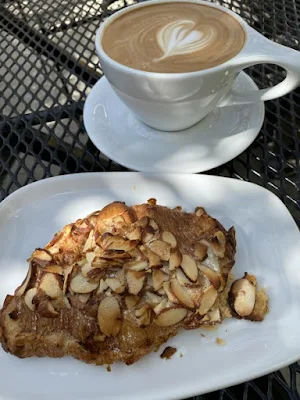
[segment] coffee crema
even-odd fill
[[[171,73],[199,71],[219,65],[232,58],[241,50],[245,42],[245,34],[244,30],[237,20],[230,15],[216,8],[196,3],[178,2],[174,3],[163,3],[148,5],[139,8],[135,8],[112,21],[105,30],[102,39],[102,46],[107,55],[116,61],[126,66],[139,70],[152,72]]]

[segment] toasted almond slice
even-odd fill
[[[29,266],[26,277],[25,278],[21,285],[15,290],[15,296],[22,296],[24,293],[28,285],[31,278],[32,272],[32,263],[30,260],[29,265]]]
[[[201,207],[197,207],[195,210],[195,213],[197,217],[201,217],[202,215],[206,214],[206,213],[205,209]]]
[[[157,305],[162,301],[162,297],[159,296],[152,292],[148,291],[146,291],[145,294],[145,300],[151,307],[155,307]]]
[[[196,243],[195,245],[194,252],[195,256],[201,261],[203,261],[207,255],[207,251],[208,247],[205,244],[201,243]]]
[[[106,246],[106,250],[122,250],[126,252],[127,252],[135,248],[138,244],[138,240],[125,240],[122,238],[113,236],[114,239]]]
[[[180,303],[176,296],[174,294],[171,288],[170,282],[168,281],[163,283],[163,288],[169,300],[170,301],[175,304],[179,304]]]
[[[87,252],[86,255],[87,262],[90,264],[92,264],[93,261],[96,256],[95,252],[93,251],[91,252]]]
[[[161,288],[157,291],[158,295],[162,296],[166,294],[164,288],[163,287]]]
[[[47,265],[42,269],[46,272],[62,275],[64,275],[63,268],[62,266],[56,265]]]
[[[217,298],[218,294],[217,290],[212,285],[210,286],[204,290],[202,294],[200,308],[199,306],[198,313],[201,315],[205,315],[211,308],[215,302]]]
[[[89,235],[82,250],[84,252],[89,251],[87,250],[92,250],[95,246],[96,245],[94,237],[95,234],[94,229],[90,229],[92,230],[89,233]]]
[[[142,234],[142,241],[143,243],[147,243],[151,241],[154,237],[155,233],[154,229],[150,226],[146,226]]]
[[[38,264],[43,266],[50,262],[52,260],[52,256],[51,255],[47,250],[43,249],[36,249],[33,253],[31,257],[32,260],[33,258],[36,262]]]
[[[246,277],[241,279],[237,280],[233,283],[231,287],[230,294],[233,298],[233,307],[236,313],[242,317],[249,316],[252,312],[254,308],[255,302],[255,287]]]
[[[63,290],[63,294],[65,294],[66,293],[68,288],[69,278],[73,270],[73,266],[69,266],[64,269],[64,277]]]
[[[217,257],[224,258],[226,247],[225,248],[226,243],[226,239],[224,233],[221,231],[217,231],[215,234],[213,239],[211,243],[212,248],[214,252]]]
[[[86,278],[88,277],[88,273],[92,270],[93,270],[93,268],[87,261],[86,263],[82,265],[81,270],[82,275]]]
[[[111,288],[111,290],[117,293],[122,293],[125,289],[125,288],[119,280],[115,278],[107,278],[105,281],[107,285]]]
[[[162,263],[159,256],[150,250],[149,251],[148,255],[149,259],[149,264],[150,268],[155,267],[157,267],[161,265]]]
[[[207,277],[212,284],[217,290],[219,289],[221,285],[221,281],[217,273],[213,270],[205,265],[201,264],[198,264],[198,267],[201,272]]]
[[[177,279],[173,279],[170,281],[171,289],[172,291],[178,300],[184,305],[190,308],[194,308],[194,304],[189,295],[186,289],[182,286],[180,284]]]
[[[154,269],[152,273],[153,285],[155,291],[159,290],[162,287],[163,283],[169,279],[168,275],[161,271],[160,270]]]
[[[75,293],[86,294],[84,293],[89,293],[96,289],[99,285],[99,281],[97,282],[89,282],[87,278],[84,277],[79,273],[73,277],[70,283],[70,287]]]
[[[153,281],[152,274],[147,274],[146,288],[149,289],[151,289],[152,291],[153,287]]]
[[[169,243],[172,249],[175,249],[177,245],[177,241],[175,237],[172,233],[168,231],[164,231],[162,234],[162,240],[167,243]]]
[[[221,316],[219,308],[212,310],[210,310],[207,314],[210,319],[210,322],[215,323],[220,323],[221,321]]]
[[[160,240],[155,240],[151,242],[150,241],[149,246],[150,250],[154,252],[156,254],[164,261],[168,261],[170,257],[170,248],[171,248],[170,244]]]
[[[158,316],[162,310],[167,308],[168,301],[165,297],[158,305],[154,307],[154,311]]]
[[[108,287],[108,286],[105,280],[103,279],[101,279],[99,285],[97,292],[97,295],[103,293]]]
[[[142,228],[139,226],[136,227],[132,230],[131,231],[126,233],[126,237],[130,240],[140,240],[141,238],[142,232]]]
[[[84,304],[86,304],[88,301],[90,297],[90,293],[86,293],[88,294],[82,294],[78,295],[78,297],[81,303],[82,302]]]
[[[124,269],[120,269],[115,273],[115,277],[121,282],[121,284],[125,286],[126,284],[125,276],[125,272]]]
[[[183,255],[182,258],[181,266],[184,272],[188,277],[191,281],[196,282],[198,277],[198,269],[196,263],[194,259],[188,255]]]
[[[124,265],[124,269],[127,270],[129,269],[135,271],[140,271],[144,270],[148,268],[148,262],[143,260],[138,260],[140,261],[134,261],[125,263]]]
[[[188,311],[184,308],[172,308],[170,309],[166,309],[161,312],[153,321],[157,326],[161,326],[163,327],[175,325],[184,319]]]
[[[42,277],[40,282],[39,289],[43,290],[46,294],[48,296],[51,298],[57,298],[61,296],[63,292],[62,289],[63,286],[61,277],[57,274],[47,273],[45,273]]]
[[[32,301],[34,297],[37,293],[38,289],[36,288],[30,288],[25,294],[24,299],[25,303],[30,310],[33,311],[35,310],[36,306],[36,305],[32,303]]]
[[[145,275],[144,271],[134,271],[130,270],[126,273],[126,277],[128,286],[128,290],[130,294],[136,295],[140,292],[143,287],[145,279]]]
[[[177,268],[181,265],[182,260],[182,256],[179,250],[176,250],[172,252],[169,260],[169,267],[170,271],[171,271]]]
[[[145,228],[149,223],[149,217],[145,216],[135,222],[135,225],[139,226],[143,228]]]
[[[176,277],[180,284],[180,285],[184,286],[188,286],[193,284],[192,283],[187,277],[184,273],[181,268],[177,268],[176,271]]]
[[[50,318],[54,318],[58,316],[59,314],[54,308],[51,302],[52,301],[43,301],[38,305],[37,310],[38,314],[43,317]]]
[[[121,326],[121,312],[119,304],[117,300],[114,296],[110,296],[104,298],[100,303],[98,309],[98,323],[101,331],[107,336],[115,336],[119,333]]]
[[[117,216],[113,218],[113,223],[116,224],[123,224],[125,223],[124,218],[120,215]]]
[[[131,295],[129,295],[125,297],[125,304],[128,310],[132,309],[139,301],[141,299],[137,296]]]
[[[150,325],[151,321],[152,310],[151,309],[149,306],[150,305],[145,305],[138,310],[136,310],[135,315],[136,316],[138,321],[138,325],[141,326],[141,327]]]
[[[156,232],[159,228],[159,227],[157,223],[152,219],[151,218],[149,222],[149,226],[151,226]]]

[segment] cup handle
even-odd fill
[[[251,34],[250,36],[251,40],[249,45],[247,45],[237,58],[232,60],[230,67],[237,73],[248,67],[259,64],[275,64],[285,69],[287,73],[286,77],[283,81],[272,87],[260,90],[240,92],[233,90],[230,91],[226,97],[222,100],[220,105],[223,106],[253,103],[254,102],[271,100],[285,95],[293,90],[300,85],[300,52],[284,46],[275,43],[267,39],[251,28],[250,29]],[[259,53],[256,51],[259,47]]]

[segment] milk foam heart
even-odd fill
[[[135,7],[114,20],[108,26],[104,32],[102,40],[103,49],[113,60],[132,68],[152,72],[187,72],[201,70],[216,66],[234,57],[242,48],[245,42],[245,33],[242,27],[235,18],[219,9],[196,3],[175,2],[146,5],[135,9]]]

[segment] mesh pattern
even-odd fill
[[[86,171],[126,170],[103,156],[88,139],[82,124],[82,111],[85,98],[102,73],[94,49],[94,34],[101,21],[117,10],[131,5],[135,0],[0,0],[0,197],[0,201],[16,189],[30,182],[50,176]],[[226,164],[207,173],[246,180],[266,187],[282,199],[299,225],[300,221],[300,202],[299,198],[300,178],[299,158],[300,130],[300,88],[285,97],[266,103],[266,117],[260,134],[254,143],[238,157]],[[300,0],[276,0],[272,1],[250,0],[222,0],[218,3],[235,11],[257,30],[273,41],[300,50]],[[294,363],[290,368],[247,383],[206,395],[193,398],[198,400],[271,399],[300,399],[297,389],[300,385],[300,366]],[[273,65],[259,65],[247,71],[260,88],[276,84],[284,77],[284,71]]]

